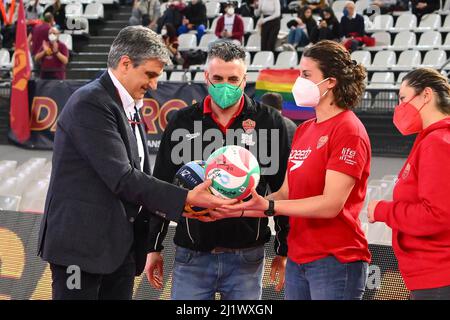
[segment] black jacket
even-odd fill
[[[63,266],[78,265],[82,271],[98,274],[108,274],[114,272],[122,263],[134,245],[136,265],[136,274],[140,274],[145,266],[148,240],[148,222],[152,212],[176,221],[181,215],[187,194],[186,190],[151,177],[148,151],[145,155],[143,172],[140,169],[138,147],[121,102],[109,74],[105,72],[100,78],[82,87],[72,94],[59,116],[55,136],[51,178],[39,236],[38,254],[46,261]],[[143,127],[139,126],[144,145],[147,145]]]
[[[359,37],[361,37],[365,35],[365,31],[364,20],[363,16],[357,13],[354,19],[350,19],[344,15],[341,19],[340,25],[341,27],[341,36],[347,38],[352,36],[353,35]]]
[[[207,17],[206,8],[205,4],[201,1],[197,2],[199,3],[194,4],[190,3],[183,11],[184,16],[188,19],[190,23],[197,27],[203,24],[206,28],[207,26]]]
[[[174,241],[176,245],[198,251],[210,251],[216,247],[237,248],[246,248],[263,244],[270,240],[271,234],[267,218],[230,218],[208,223],[204,223],[197,220],[184,218],[179,221],[176,230]],[[201,148],[204,161],[213,151],[209,145],[211,140],[201,138],[208,129],[219,129],[211,116],[203,114],[203,103],[198,103],[181,110],[177,111],[171,119],[163,135],[155,164],[154,175],[160,179],[168,182],[172,182],[176,172],[183,164],[174,164],[172,154],[174,150],[179,150],[179,141],[176,137],[182,135],[184,143],[191,146],[191,150],[195,150],[196,139],[200,139]],[[259,194],[264,195],[270,190],[277,191],[282,185],[285,175],[289,153],[288,137],[283,118],[276,109],[255,102],[245,95],[245,102],[242,112],[238,115],[229,129],[238,129],[243,130],[243,121],[250,119],[256,123],[255,133],[264,129],[279,129],[279,139],[271,142],[270,133],[267,138],[258,139],[257,146],[260,151],[262,145],[267,145],[269,149],[275,147],[275,152],[279,157],[277,170],[271,175],[262,175],[257,190]],[[162,242],[167,231],[168,223],[157,217],[153,217],[150,221],[150,241],[149,251],[159,251],[163,249]],[[285,256],[287,252],[286,240],[288,229],[288,217],[278,216],[275,219],[275,226],[277,233],[275,244],[276,254]],[[189,140],[184,137],[200,131],[195,125],[195,121],[201,124],[200,136]],[[264,158],[257,156],[262,173],[269,168],[270,164],[264,165]],[[241,144],[241,135],[237,134],[238,138],[228,144]],[[185,162],[193,160],[200,160],[190,153]],[[226,140],[222,132],[223,141],[219,141],[219,148]],[[178,130],[174,133],[175,129],[185,129],[183,134]]]

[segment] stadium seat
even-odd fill
[[[20,202],[19,210],[25,212],[43,212],[45,203],[46,196],[48,189],[49,184],[49,180],[45,179],[34,181],[27,186],[23,192],[21,201]]]
[[[0,69],[6,70],[10,70],[12,67],[10,54],[8,50],[3,48],[1,48],[0,51]]]
[[[417,49],[422,50],[430,50],[434,48],[437,48],[442,46],[442,37],[440,32],[438,31],[427,31],[423,33],[422,34],[419,41],[419,42],[417,46]]]
[[[245,54],[246,55],[245,58],[245,63],[247,67],[251,64],[251,57],[250,53],[246,51]]]
[[[447,50],[447,51],[450,50],[450,33],[447,33],[447,35],[445,39],[444,43],[441,47],[440,49]]]
[[[66,18],[70,18],[81,17],[83,16],[83,7],[81,3],[81,2],[72,1],[71,3],[70,3],[65,6],[65,12]]]
[[[68,29],[64,30],[64,33],[68,34],[77,35],[89,35],[89,21],[87,18],[83,17],[76,17],[78,18],[74,18],[71,22],[68,18],[67,25]]]
[[[8,196],[0,195],[0,211],[2,210],[15,211],[19,211],[19,209],[21,198],[20,196]]]
[[[444,50],[429,50],[431,51],[427,51],[423,60],[422,65],[424,67],[439,69],[446,61],[447,60],[446,53]]]
[[[415,30],[417,32],[423,32],[429,30],[435,30],[441,27],[441,16],[438,14],[427,14],[423,16],[419,25]]]
[[[212,33],[207,33],[203,35],[197,48],[203,51],[207,51],[208,49],[208,45],[212,42],[216,41],[218,39],[216,35]]]
[[[357,13],[361,15],[363,15],[364,11],[368,9],[370,5],[371,0],[359,0],[355,2],[355,8]]]
[[[3,160],[4,161],[0,161],[0,180],[4,178],[8,177],[14,174],[17,165],[17,161]]]
[[[277,58],[276,63],[274,66],[275,69],[287,69],[294,68],[297,66],[298,62],[298,55],[296,51],[282,51],[284,52],[280,52]]]
[[[246,75],[246,81],[252,83],[256,82],[259,75],[259,73],[257,72],[248,72]]]
[[[283,16],[280,22],[280,33],[284,34],[288,34],[290,30],[287,26],[287,23],[292,20],[296,18],[295,16],[285,16],[284,18]]]
[[[245,49],[251,52],[260,51],[261,49],[261,35],[258,33],[253,33],[255,34],[251,34],[247,41],[247,44],[245,45]]]
[[[414,32],[408,31],[402,31],[398,33],[397,33],[395,37],[394,41],[392,45],[387,48],[391,50],[401,51],[414,48],[415,45],[416,47],[416,35]]]
[[[255,70],[269,68],[273,67],[274,63],[274,53],[270,51],[259,51],[261,52],[257,52],[253,59],[252,63],[249,67],[249,69],[251,69]]]
[[[396,84],[399,86],[400,86],[402,82],[404,77],[408,72],[402,72],[398,75]]]
[[[196,72],[194,77],[193,82],[201,83],[205,83],[205,77],[204,72]]]
[[[244,25],[244,32],[247,33],[251,33],[255,31],[254,24],[254,20],[250,17],[242,17]]]
[[[19,196],[22,194],[17,189],[18,182],[18,178],[14,176],[11,176],[0,180],[0,195],[7,196]]]
[[[381,51],[377,52],[372,62],[372,65],[365,68],[369,71],[384,70],[385,70],[390,68],[395,65],[396,61],[396,56],[394,52],[389,50],[385,50],[387,51]]]
[[[104,17],[104,7],[102,3],[97,2],[93,2],[88,4],[87,5],[84,12],[84,16],[85,18],[94,20],[103,19]]]
[[[408,13],[403,13],[398,17],[394,27],[391,31],[392,32],[399,32],[407,30],[412,30],[416,28],[417,26],[417,18],[414,14],[407,12]]]
[[[334,1],[332,5],[332,8],[335,13],[338,12],[342,12],[344,10],[346,2],[345,0],[336,0],[338,1]]]
[[[441,4],[443,4],[442,8],[442,9],[437,12],[440,14],[446,15],[450,14],[450,0],[445,0],[445,2],[446,3],[442,3],[444,2],[444,0],[442,0]]]
[[[392,16],[390,15],[377,15],[374,19],[373,24],[372,31],[388,31],[392,29],[394,24],[394,20]]]
[[[384,31],[380,31],[372,34],[372,37],[375,38],[375,46],[369,47],[365,47],[364,50],[373,51],[377,51],[381,50],[386,49],[391,45],[391,34],[388,32]]]
[[[220,3],[216,1],[210,1],[212,2],[207,2],[205,3],[207,15],[207,18],[214,18],[218,16],[220,12]]]
[[[421,63],[421,55],[419,51],[415,50],[404,50],[400,55],[396,65],[395,65],[391,67],[392,70],[401,71],[408,71],[415,68],[419,67]]]
[[[197,47],[197,39],[196,35],[188,33],[184,34],[182,34],[178,37],[179,43],[179,51],[186,51]]]
[[[65,44],[68,50],[71,51],[73,50],[73,46],[72,35],[70,34],[61,33],[59,37],[59,41],[60,41]]]
[[[189,72],[172,72],[170,76],[170,77],[169,81],[174,82],[182,82],[191,81],[191,73]]]
[[[163,82],[167,81],[167,73],[164,71],[160,77],[159,76],[158,81]]]
[[[381,89],[379,90],[386,89],[392,89],[395,81],[393,72],[374,72],[371,79],[371,82],[367,85],[367,89]]]
[[[363,50],[359,50],[351,53],[351,55],[352,59],[356,61],[366,67],[371,65],[371,56],[369,51]]]

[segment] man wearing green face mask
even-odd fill
[[[211,43],[205,68],[205,77],[209,95],[202,101],[178,111],[172,116],[163,135],[155,164],[154,176],[168,182],[172,182],[176,172],[184,164],[173,157],[172,151],[184,143],[190,147],[182,148],[184,163],[193,160],[201,160],[194,155],[196,143],[201,145],[203,160],[217,147],[228,144],[238,144],[251,150],[260,163],[262,175],[256,190],[262,195],[279,189],[283,182],[289,153],[288,136],[284,122],[279,112],[271,107],[256,102],[243,93],[246,83],[245,51],[240,45],[227,41]],[[245,217],[208,222],[208,218],[195,219],[187,217],[178,221],[174,241],[177,247],[172,277],[172,299],[185,299],[206,300],[214,299],[216,292],[220,293],[222,299],[228,300],[243,299],[256,300],[262,297],[262,278],[264,262],[264,244],[271,239],[271,231],[268,225],[268,218],[250,219]],[[168,225],[163,219],[155,218],[150,221],[149,253],[145,270],[150,284],[160,290],[163,286],[163,268],[162,243],[166,234]],[[288,219],[280,216],[275,218],[276,233],[275,248],[276,256],[272,263],[272,278],[278,276],[277,289],[281,289],[283,285],[287,250],[286,238],[288,230]],[[184,130],[183,136],[190,137],[179,143],[179,130]],[[269,164],[263,157],[270,154]],[[215,139],[211,140],[211,131]],[[263,132],[268,132],[267,136],[263,136]],[[234,134],[235,138],[229,139]]]

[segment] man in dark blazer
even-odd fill
[[[112,44],[108,58],[108,70],[98,79],[77,90],[69,99],[59,117],[54,144],[52,174],[39,236],[39,255],[51,265],[53,299],[132,299],[134,276],[141,273],[145,264],[148,242],[149,221],[155,214],[169,220],[177,221],[182,214],[185,204],[213,208],[229,202],[212,196],[207,190],[209,181],[190,191],[175,186],[152,177],[148,155],[146,135],[140,120],[138,110],[142,105],[145,92],[150,89],[156,90],[158,76],[162,73],[164,65],[171,60],[159,37],[148,28],[135,26],[122,29]]]

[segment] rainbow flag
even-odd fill
[[[296,105],[291,91],[292,87],[300,73],[298,69],[267,69],[260,71],[257,79],[255,89],[255,99],[260,101],[262,95],[268,92],[275,92],[281,94],[283,98],[283,103],[282,114],[287,117],[294,120],[306,120],[315,117],[314,107],[300,107]]]

